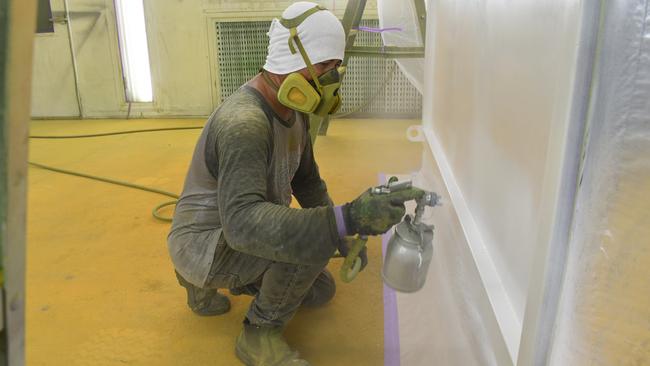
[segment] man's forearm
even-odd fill
[[[310,208],[334,205],[328,193],[326,183],[319,178],[308,182],[304,182],[294,188],[293,194],[303,208]]]
[[[295,209],[267,202],[257,202],[259,203],[241,205],[239,208],[231,207],[223,212],[230,212],[224,218],[224,231],[228,244],[235,249],[242,252],[276,261],[300,264],[318,264],[327,261],[338,247],[339,239],[337,221],[332,207],[322,207],[307,209]]]

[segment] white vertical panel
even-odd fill
[[[579,1],[548,0],[542,1],[462,1],[440,0],[429,3],[423,122],[426,134],[464,235],[458,244],[470,255],[481,282],[484,299],[457,305],[466,310],[466,318],[461,320],[466,327],[487,330],[485,342],[492,348],[498,364],[514,364],[517,359],[532,267],[537,246],[548,244],[556,208],[555,203],[558,197],[572,106],[577,54],[583,3]],[[507,355],[500,352],[500,345],[506,345]]]
[[[567,253],[570,242],[570,232],[575,213],[575,203],[584,148],[586,122],[593,83],[594,67],[597,61],[595,56],[597,47],[601,12],[600,4],[593,2],[583,3],[575,72],[568,125],[560,121],[558,125],[552,126],[547,159],[547,169],[540,211],[550,213],[541,217],[539,223],[539,227],[552,227],[549,231],[539,231],[530,275],[526,309],[518,358],[518,365],[546,365],[549,356]]]
[[[424,168],[414,179],[415,185],[440,194],[444,205],[426,211],[425,222],[435,225],[434,238],[434,254],[424,288],[416,293],[408,294],[397,294],[400,343],[401,365],[418,366],[431,365],[433,359],[436,365],[452,365],[475,366],[507,365],[512,363],[503,337],[494,335],[500,333],[499,325],[493,312],[473,255],[468,249],[466,236],[445,184],[440,168],[429,147],[425,145],[422,160]]]
[[[4,328],[1,363],[13,366],[23,366],[25,362],[25,278],[27,183],[27,163],[28,149],[27,140],[29,125],[30,82],[33,56],[33,34],[36,24],[36,10],[37,2],[33,0],[13,0],[1,2],[0,7],[4,23],[0,25],[1,48],[0,86],[2,90],[0,104],[0,195],[0,241],[2,253],[3,297],[3,305]]]

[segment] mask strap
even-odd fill
[[[312,8],[299,15],[296,17],[288,19],[284,18],[281,19],[280,22],[284,27],[288,29],[292,28],[296,28],[308,17],[317,12],[322,10],[326,10],[326,8],[320,5],[317,5]]]
[[[270,78],[266,71],[262,70],[262,72],[261,73],[263,78],[268,85],[277,92],[279,88],[277,84]]]
[[[311,62],[308,57],[306,52],[300,40],[296,34],[295,39],[296,44],[298,47],[301,55],[303,59],[312,78],[318,89],[318,90],[322,92],[322,87],[318,79],[318,76]]]
[[[293,44],[295,42],[302,58],[305,63],[310,74],[319,91],[322,92],[322,87],[319,82],[314,68],[297,34],[297,28],[306,18],[319,11],[327,9],[320,5],[316,5],[316,6],[306,11],[297,17],[289,19],[282,18],[280,22],[284,27],[289,29],[290,33],[288,42],[289,48],[292,54],[296,54],[296,50]]]

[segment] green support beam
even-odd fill
[[[346,49],[346,56],[372,57],[391,58],[420,58],[424,57],[424,47],[408,47],[386,46],[382,47],[362,46],[354,46]]]
[[[424,0],[413,0],[415,6],[418,19],[418,23],[422,41],[423,47],[426,40],[426,8]]]
[[[357,32],[354,28],[359,26],[366,4],[366,0],[349,0],[347,4],[342,23],[345,32],[346,40],[346,49],[354,44],[356,38]],[[311,116],[309,120],[318,120],[319,128],[314,132],[319,135],[326,136],[328,129],[330,120],[329,116],[322,118],[315,116]],[[342,65],[346,67],[350,56],[346,51]],[[316,128],[313,124],[311,128]],[[315,136],[313,141],[315,144]]]
[[[353,46],[358,32],[357,29],[361,21],[366,4],[366,0],[349,0],[347,4],[342,23],[345,32],[346,40],[346,50]],[[350,57],[346,52],[342,64],[346,66]]]

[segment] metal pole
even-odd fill
[[[346,37],[346,50],[354,46],[355,39],[358,32],[355,28],[358,28],[366,5],[366,0],[350,0],[347,5],[342,22]],[[344,66],[347,65],[350,55],[346,54],[342,63]]]
[[[78,103],[79,117],[83,119],[84,117],[82,99],[80,94],[79,85],[78,66],[76,57],[74,49],[74,45],[72,32],[70,15],[68,3],[68,0],[63,0],[65,17],[69,39],[69,43],[72,65],[73,73],[75,84],[75,90],[76,98]]]

